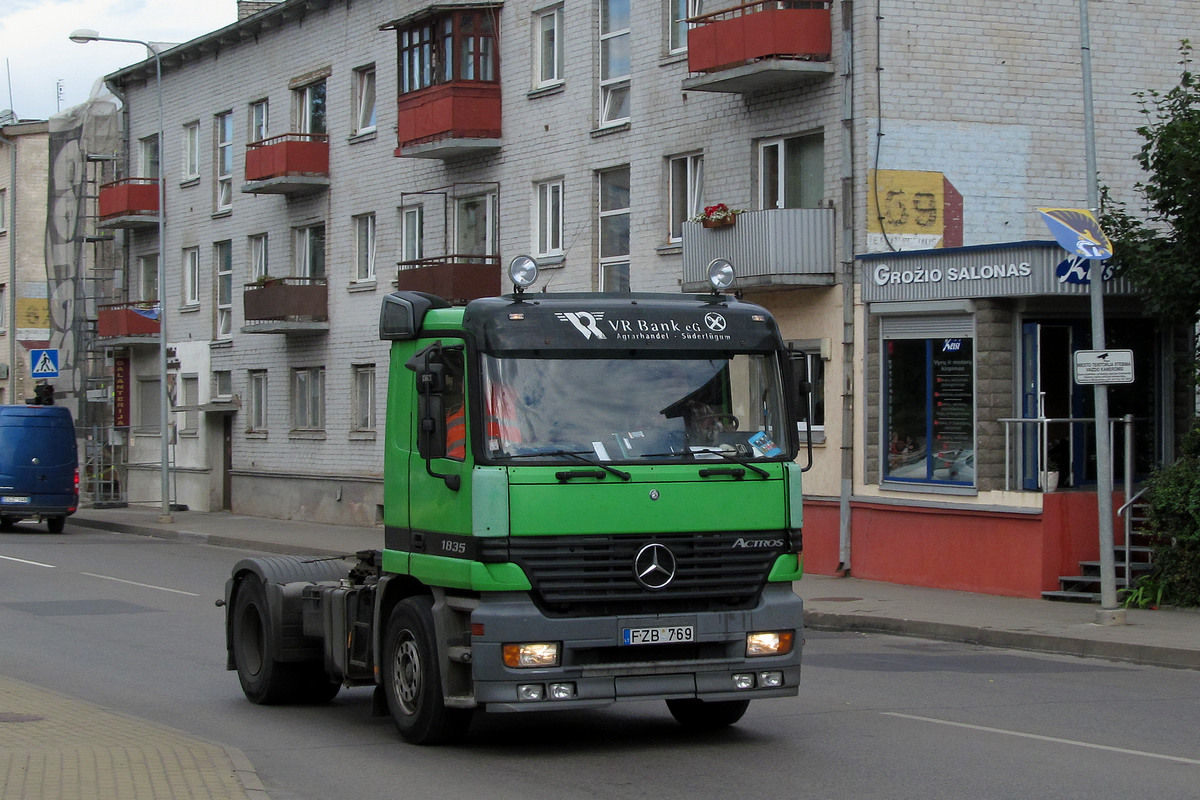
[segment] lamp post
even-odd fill
[[[147,42],[142,40],[99,36],[97,31],[90,29],[77,29],[68,36],[72,42],[82,44],[97,41],[137,44],[144,46],[154,59],[156,74],[156,90],[158,110],[157,131],[158,152],[157,163],[157,178],[159,207],[158,214],[158,231],[159,253],[157,261],[157,301],[159,309],[160,338],[159,345],[159,388],[161,443],[160,453],[161,507],[160,522],[172,523],[170,496],[169,437],[169,396],[167,384],[167,333],[165,283],[166,242],[165,237],[165,186],[163,160],[165,154],[161,57],[158,51]]]

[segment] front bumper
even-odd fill
[[[544,617],[525,593],[490,595],[470,614],[473,627],[484,632],[471,638],[471,655],[474,701],[492,711],[530,711],[603,706],[623,700],[693,698],[709,701],[739,700],[797,695],[801,671],[802,603],[787,583],[767,584],[757,606],[750,610],[611,617],[553,618]],[[502,656],[502,644],[524,642],[561,642],[560,666],[549,668],[516,669],[505,666]],[[622,645],[622,631],[626,628],[678,626],[693,625],[696,642],[676,645]],[[794,631],[793,647],[787,655],[746,658],[745,650],[746,633],[758,631]],[[532,693],[541,699],[527,699]]]

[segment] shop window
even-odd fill
[[[939,338],[885,338],[883,342],[883,422],[884,442],[883,477],[884,481],[961,485],[975,485],[975,420],[973,339],[968,337]]]

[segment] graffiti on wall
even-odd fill
[[[875,252],[957,247],[963,245],[963,197],[942,172],[902,170],[872,170],[868,176],[868,251]]]

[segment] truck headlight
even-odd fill
[[[794,639],[794,631],[775,631],[771,632],[756,632],[748,634],[746,640],[746,658],[756,657],[786,655],[791,652]]]
[[[502,650],[504,664],[509,667],[517,669],[555,667],[559,666],[560,643],[515,643],[503,645]]]

